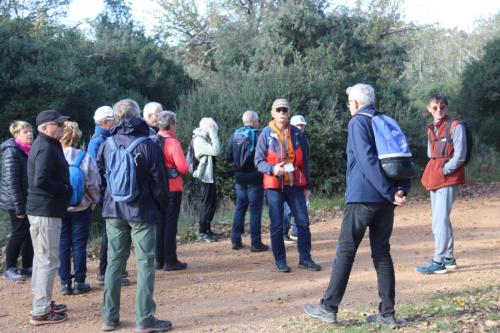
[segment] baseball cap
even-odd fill
[[[288,101],[285,99],[277,99],[273,102],[272,106],[272,110],[276,110],[278,108],[288,108],[286,109],[290,110],[290,107]]]
[[[36,125],[38,126],[48,122],[63,123],[71,117],[67,116],[64,116],[55,110],[46,110],[39,113],[36,118]]]
[[[304,117],[301,115],[296,115],[292,117],[290,121],[291,125],[297,126],[298,125],[305,125],[307,124]]]
[[[94,116],[94,121],[97,122],[98,122],[105,119],[112,119],[114,116],[114,111],[111,107],[107,106],[102,106],[97,109],[96,110]]]

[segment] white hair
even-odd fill
[[[140,109],[138,105],[134,100],[129,99],[121,100],[114,104],[113,108],[114,112],[114,116],[116,123],[120,123],[124,120],[129,119],[136,117],[140,117]]]
[[[244,125],[253,125],[253,121],[257,120],[259,119],[258,115],[255,111],[251,110],[248,110],[244,112],[242,117],[242,121]]]
[[[162,106],[160,103],[156,102],[149,102],[144,106],[143,113],[143,118],[146,119],[151,114],[162,111]]]
[[[346,93],[347,93],[350,99],[358,101],[361,105],[371,105],[375,104],[375,93],[374,89],[371,85],[360,83],[346,89]]]
[[[205,117],[200,120],[199,127],[204,130],[208,131],[210,125],[214,125],[212,126],[217,130],[218,130],[218,126],[214,119],[210,117]]]

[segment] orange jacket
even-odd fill
[[[186,174],[188,170],[188,165],[186,160],[180,143],[176,137],[173,133],[169,131],[165,131],[161,130],[158,134],[164,137],[169,137],[164,140],[163,153],[165,164],[167,168],[175,168],[180,175],[175,178],[169,178],[169,192],[182,192],[183,188],[183,184],[182,175]]]

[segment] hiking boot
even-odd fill
[[[117,328],[119,324],[119,320],[109,321],[111,320],[104,320],[102,321],[102,325],[101,327],[102,331],[112,331]]]
[[[90,284],[83,282],[81,283],[75,283],[75,288],[74,286],[73,292],[75,295],[89,292],[92,288],[91,288]]]
[[[32,275],[32,267],[28,267],[30,268],[22,268],[19,272],[21,275],[22,276],[26,279],[30,278]]]
[[[371,315],[367,316],[366,321],[370,323],[376,323],[386,325],[390,327],[391,328],[397,328],[398,326],[397,322],[394,315],[393,314],[384,316],[380,315],[382,314],[378,314],[376,315]]]
[[[61,312],[57,313],[53,311],[51,311],[47,314],[42,316],[32,316],[30,323],[32,325],[37,326],[49,324],[55,324],[63,322],[67,320],[67,315],[65,312]]]
[[[306,259],[308,260],[303,260],[299,261],[298,267],[312,271],[319,271],[321,270],[321,266],[317,264],[311,259]]]
[[[304,307],[304,312],[308,315],[312,317],[328,323],[337,323],[337,314],[333,312],[328,311],[324,309],[319,305],[315,305],[307,304]]]
[[[155,269],[158,270],[162,270],[164,266],[164,264],[160,262],[156,261],[155,264]]]
[[[284,243],[287,244],[296,244],[296,241],[292,239],[291,239],[289,235],[284,235]]]
[[[4,279],[15,282],[20,282],[25,281],[25,277],[18,273],[15,267],[10,267],[5,270],[4,275],[3,274]]]
[[[212,243],[217,241],[217,240],[214,236],[210,235],[207,233],[200,233],[197,238],[198,241],[203,241],[207,243]]]
[[[267,251],[269,250],[269,246],[262,243],[259,244],[254,246],[253,244],[251,247],[251,252],[262,252]]]
[[[96,275],[96,279],[95,280],[97,285],[102,286],[104,286],[104,282],[105,276],[100,274],[101,273],[97,273]]]
[[[73,294],[73,290],[71,286],[71,284],[62,284],[60,288],[60,293],[63,295],[71,295]]]
[[[50,304],[51,310],[52,312],[56,313],[60,313],[65,312],[67,308],[66,304],[57,304],[53,301],[52,300]]]
[[[442,264],[443,263],[446,269],[453,270],[457,269],[457,264],[455,259],[453,258],[443,258]]]
[[[296,241],[298,240],[298,235],[292,231],[290,231],[289,235],[288,235],[291,240]]]
[[[428,265],[420,266],[416,266],[416,271],[422,274],[443,274],[447,273],[446,267],[443,263],[439,263],[432,260]]]
[[[243,248],[243,245],[241,241],[239,242],[232,242],[232,250],[239,250]]]
[[[129,286],[130,284],[130,280],[126,278],[121,278],[121,284],[122,288],[124,286]]]
[[[285,273],[289,273],[291,271],[290,267],[285,263],[287,262],[276,262],[275,264],[275,268],[277,272]]]
[[[181,262],[182,261],[178,261],[173,265],[165,264],[163,268],[164,271],[172,271],[185,270],[187,267],[187,263]]]
[[[145,333],[160,332],[164,332],[169,330],[172,329],[172,322],[171,322],[167,320],[161,320],[154,318],[153,322],[150,324],[144,326],[136,327],[135,332],[138,333]]]

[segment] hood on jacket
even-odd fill
[[[113,128],[112,127],[111,133],[114,135],[118,134],[130,136],[149,136],[149,127],[143,119],[138,117],[133,118],[129,119],[123,121],[118,124]]]
[[[197,129],[193,130],[193,134],[198,136],[207,137],[207,131],[201,128],[195,128]]]
[[[98,135],[103,135],[101,136],[107,137],[111,136],[111,132],[107,129],[103,128],[98,125],[95,125],[95,128],[94,133]]]
[[[0,150],[4,151],[6,149],[12,147],[18,148],[18,147],[14,139],[15,138],[9,138],[0,145]]]

